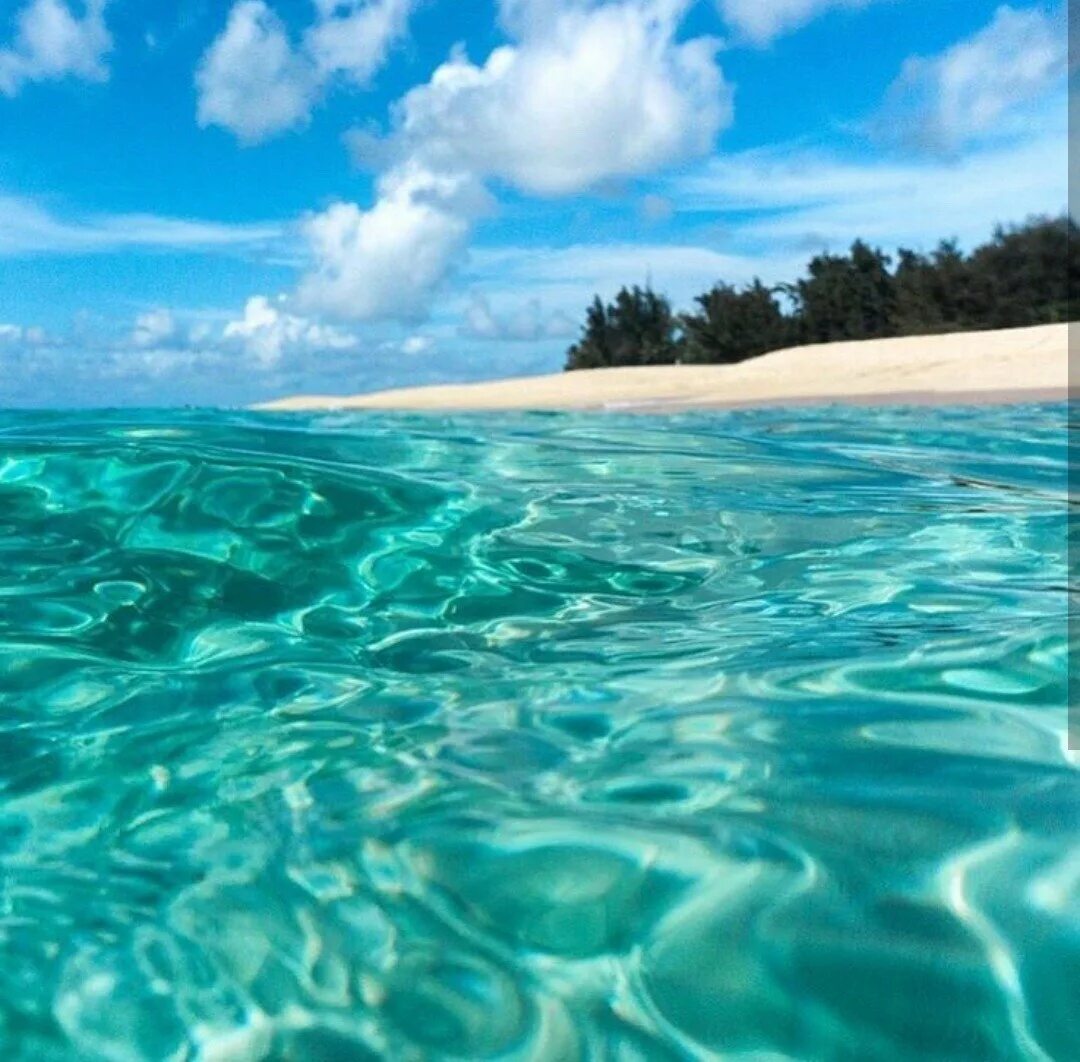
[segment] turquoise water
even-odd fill
[[[1067,738],[1066,406],[987,410],[835,410],[676,416],[274,417],[202,413],[0,415],[0,1053],[7,1060],[352,1059],[1076,1059],[1080,1031],[1080,780]]]

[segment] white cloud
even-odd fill
[[[606,179],[643,175],[674,161],[707,153],[732,114],[732,95],[715,61],[717,42],[707,37],[678,43],[674,37],[686,5],[672,0],[631,0],[599,6],[565,5],[535,21],[516,16],[512,24],[522,26],[524,35],[517,44],[496,49],[480,67],[458,52],[435,71],[429,83],[410,91],[400,103],[397,143],[412,156],[439,170],[464,170],[479,176],[502,179],[527,192],[550,194],[575,193]]]
[[[358,0],[315,0],[319,18],[305,36],[305,46],[324,81],[340,73],[359,87],[365,86],[384,64],[393,44],[405,35],[409,17],[417,0],[369,0],[365,3]]]
[[[0,194],[0,257],[36,253],[99,253],[131,248],[190,250],[264,248],[286,240],[286,227],[276,223],[228,224],[144,214],[101,215],[61,217],[34,199]]]
[[[328,384],[364,369],[355,356],[361,345],[358,336],[291,312],[285,299],[251,298],[237,320],[225,312],[207,309],[180,313],[164,306],[138,315],[131,331],[118,333],[106,320],[89,313],[80,314],[66,334],[53,337],[40,328],[0,323],[0,360],[8,372],[0,375],[7,396],[18,404],[32,404],[42,393],[78,404],[128,402],[225,401],[230,393],[235,401],[249,401],[270,389],[299,390],[303,380],[321,377]]]
[[[1062,212],[1068,204],[1066,116],[1064,106],[1048,115],[1027,140],[973,150],[957,162],[933,156],[904,162],[849,160],[793,148],[778,148],[714,160],[695,174],[671,181],[671,190],[684,214],[730,212],[742,215],[729,231],[729,240],[748,254],[810,252],[846,246],[857,236],[881,242],[888,247],[903,244],[927,247],[953,235],[967,245],[987,239],[994,224],[1021,221],[1029,214]]]
[[[499,340],[506,341],[535,342],[543,339],[566,338],[575,334],[579,328],[566,313],[560,310],[549,313],[544,312],[541,300],[532,298],[507,314],[498,314],[493,310],[490,300],[482,293],[474,292],[466,309],[459,334],[466,338],[489,341]]]
[[[141,314],[137,316],[131,338],[135,346],[146,348],[159,347],[167,343],[175,337],[177,330],[176,322],[170,310],[163,308],[157,308]]]
[[[489,340],[500,338],[502,330],[501,323],[495,316],[488,299],[479,293],[473,295],[466,311],[461,331],[465,337]]]
[[[213,333],[213,327],[208,321],[199,321],[190,326],[187,333],[187,345],[194,347],[199,347],[205,345],[211,340]]]
[[[1031,214],[1059,214],[1069,203],[1065,107],[1044,117],[1027,141],[981,148],[958,162],[932,157],[903,161],[846,159],[789,145],[713,159],[689,174],[671,178],[659,185],[664,195],[679,203],[680,217],[689,224],[700,219],[712,235],[680,243],[579,244],[565,247],[524,246],[474,249],[462,278],[497,304],[524,298],[541,301],[578,321],[593,291],[609,300],[622,285],[650,282],[680,307],[689,307],[694,296],[720,280],[739,285],[758,277],[770,284],[800,276],[813,253],[846,249],[857,236],[872,240],[890,252],[902,245],[930,251],[942,238],[957,237],[965,248],[986,241],[997,223],[1019,222]],[[500,329],[490,303],[471,300],[457,309],[471,331],[496,337]],[[712,227],[717,217],[725,218],[722,231]]]
[[[722,251],[698,242],[637,244],[633,243],[580,244],[563,247],[525,246],[474,250],[466,278],[503,304],[521,300],[523,296],[560,314],[570,322],[580,322],[585,306],[595,293],[608,300],[624,285],[650,283],[682,308],[690,305],[694,297],[721,279],[739,285],[759,276],[768,284],[791,278],[805,262],[805,254],[778,246],[761,253]],[[566,327],[565,335],[572,335],[576,327]],[[462,308],[466,316],[471,303]],[[479,315],[475,323],[484,324]]]
[[[240,0],[231,9],[224,31],[211,45],[197,70],[198,120],[201,126],[217,125],[232,131],[244,143],[257,143],[305,121],[330,81],[338,75],[358,86],[365,86],[386,60],[394,43],[403,35],[415,0],[316,0],[317,18],[295,45],[282,21],[264,0]]]
[[[352,350],[360,344],[356,336],[287,311],[281,298],[274,302],[264,296],[256,296],[246,302],[243,318],[228,323],[223,332],[223,340],[237,342],[245,353],[263,365],[272,365],[280,361],[286,353]]]
[[[417,319],[427,314],[432,297],[463,250],[481,191],[468,177],[436,175],[418,166],[405,166],[391,171],[379,179],[377,203],[368,211],[362,211],[355,204],[339,203],[308,220],[306,230],[316,266],[299,287],[301,305],[345,319]]]
[[[1053,18],[1037,8],[1018,10],[1002,5],[986,28],[935,57],[909,58],[887,94],[886,103],[874,126],[887,137],[935,151],[954,151],[973,139],[1000,133],[1006,115],[1054,90],[1064,89],[1068,60],[1068,38],[1062,18]]]
[[[35,326],[25,327],[21,325],[6,323],[0,323],[0,350],[20,352],[32,348],[39,349],[53,344],[54,342],[43,327]]]
[[[731,93],[716,63],[717,42],[705,37],[678,43],[675,32],[691,0],[621,0],[617,2],[502,0],[503,22],[517,42],[494,50],[482,66],[474,65],[459,51],[399,102],[387,153],[398,159],[377,182],[377,201],[368,211],[340,202],[309,221],[306,229],[316,266],[299,287],[302,305],[349,319],[412,319],[423,315],[449,272],[461,262],[472,224],[486,205],[485,180],[502,180],[527,193],[562,194],[584,191],[606,180],[643,175],[680,160],[707,153],[731,115]]]
[[[108,0],[86,0],[80,17],[65,0],[30,0],[17,15],[15,37],[11,45],[0,50],[0,95],[15,96],[25,83],[74,77],[89,81],[105,81],[109,74],[104,60],[113,44],[103,17]]]
[[[0,323],[0,345],[12,346],[17,344],[29,347],[42,347],[51,341],[44,329],[38,326],[26,327],[12,324]]]
[[[198,99],[197,115],[200,126],[219,125],[232,131],[244,142],[256,142],[302,121],[309,113],[318,88],[315,71],[305,59],[295,54],[283,23],[262,0],[242,0],[231,9],[225,31],[213,42],[195,74]]]
[[[717,0],[718,7],[726,22],[748,41],[757,45],[765,45],[785,33],[800,28],[827,11],[837,9],[858,9],[869,5],[875,0]]]
[[[435,349],[436,343],[432,337],[419,334],[408,337],[400,344],[400,352],[406,356],[415,357],[430,353]]]

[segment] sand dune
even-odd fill
[[[283,411],[334,409],[475,410],[667,409],[844,402],[869,403],[910,402],[991,402],[1062,398],[1068,394],[1068,325],[1058,324],[1020,329],[839,343],[789,348],[733,366],[668,366],[602,369],[472,384],[403,389],[348,397],[300,396],[269,403],[258,408]]]

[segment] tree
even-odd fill
[[[797,315],[803,340],[812,343],[874,338],[892,335],[892,321],[895,315],[895,291],[893,279],[889,272],[890,258],[858,239],[852,246],[848,256],[821,254],[810,261],[807,277],[798,281],[792,290],[798,305]]]
[[[571,370],[619,365],[643,365],[670,364],[680,360],[683,345],[678,319],[673,312],[669,301],[648,288],[622,288],[613,303],[605,305],[597,295],[589,309],[581,339],[568,350],[566,369]]]
[[[971,255],[970,264],[977,301],[976,312],[979,327],[994,328],[1013,327],[1069,320],[1069,302],[1076,299],[1080,288],[1080,266],[1077,248],[1078,228],[1070,217],[1056,219],[1034,218],[1022,227],[996,230],[991,242],[980,247]]]
[[[581,339],[568,350],[566,370],[589,369],[615,365],[613,350],[612,333],[608,318],[608,310],[601,300],[597,295],[587,311],[586,320]]]
[[[990,241],[966,256],[955,241],[942,241],[930,255],[901,248],[894,272],[890,256],[858,239],[846,255],[821,254],[809,261],[806,277],[771,290],[758,281],[741,290],[720,281],[696,300],[696,311],[676,317],[667,299],[646,288],[623,288],[609,305],[596,298],[588,311],[581,339],[568,352],[567,369],[620,365],[666,364],[681,360],[698,363],[735,363],[796,342],[814,343],[965,330],[1001,328],[1069,321],[1080,299],[1080,229],[1068,215],[1056,218],[1035,217],[1016,227],[996,229]],[[794,311],[785,315],[774,292],[786,292]]]
[[[700,312],[683,316],[682,322],[686,340],[685,361],[699,363],[735,363],[779,348],[787,344],[792,335],[791,324],[784,316],[772,291],[755,278],[752,285],[740,291],[730,285],[719,283],[708,292],[695,298]]]
[[[943,241],[930,258],[903,248],[898,253],[898,263],[895,275],[895,294],[893,332],[898,335],[930,334],[954,331],[967,327],[976,319],[970,266],[954,241]]]

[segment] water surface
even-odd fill
[[[6,1060],[329,1059],[1069,1059],[1080,1042],[1080,783],[1067,740],[1066,406],[977,410],[811,410],[675,416],[267,416],[209,413],[0,415],[0,1056]]]

